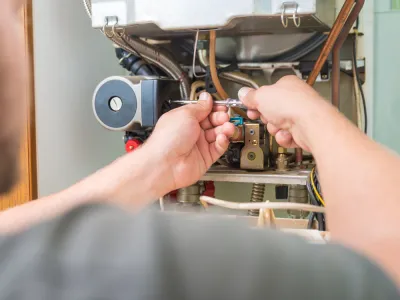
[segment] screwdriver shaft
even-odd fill
[[[213,101],[214,106],[218,106],[235,107],[241,108],[245,109],[246,108],[240,100],[232,99],[228,99],[226,100],[219,100]],[[182,104],[185,105],[190,104],[194,104],[198,103],[198,101],[188,100],[171,100],[170,103]]]

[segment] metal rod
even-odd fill
[[[225,100],[217,100],[213,101],[213,105],[216,106],[236,107],[239,108],[243,109],[247,109],[245,105],[239,100],[235,99],[229,99]],[[187,100],[170,100],[169,102],[170,104],[173,103],[185,105],[192,104],[197,104],[198,102],[199,101]]]
[[[353,25],[356,21],[364,5],[365,0],[357,0],[355,5],[343,28],[343,29],[336,42],[333,49],[332,58],[332,103],[335,107],[339,108],[340,104],[340,53],[341,49],[349,34]]]

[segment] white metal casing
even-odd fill
[[[152,36],[162,35],[162,32],[179,32],[191,30],[217,28],[223,30],[232,30],[237,26],[239,31],[244,31],[248,32],[259,31],[258,27],[252,26],[263,18],[262,30],[285,29],[282,23],[282,13],[288,20],[288,29],[299,29],[295,26],[292,18],[294,14],[302,17],[300,29],[313,30],[324,30],[333,23],[335,16],[335,0],[298,0],[294,1],[274,0],[174,0],[168,1],[164,0],[92,0],[92,25],[96,28],[102,28],[107,22],[107,18],[117,17],[119,27],[130,27],[134,34]],[[241,23],[247,23],[243,29]]]

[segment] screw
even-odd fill
[[[253,152],[248,153],[248,156],[247,156],[249,160],[254,161],[256,157],[256,154]]]
[[[254,129],[250,129],[250,132],[249,130],[250,135],[254,135],[255,133]]]
[[[252,145],[256,145],[254,146],[258,145],[258,141],[257,140],[253,140],[252,143]]]
[[[122,99],[118,97],[112,97],[109,102],[109,106],[112,111],[117,112],[122,109],[123,104]]]

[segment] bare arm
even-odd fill
[[[164,115],[160,120],[150,139],[138,150],[120,158],[110,165],[66,190],[56,194],[7,211],[0,214],[0,232],[10,233],[24,229],[34,224],[64,213],[78,206],[94,202],[100,202],[118,205],[131,210],[137,210],[175,189],[190,185],[199,180],[208,169],[226,150],[229,144],[228,137],[234,133],[234,126],[228,122],[229,118],[225,108],[215,108],[220,111],[212,111],[213,107],[210,95],[204,94],[204,101],[199,101],[199,104],[178,108]]]
[[[112,164],[64,191],[29,203],[25,205],[11,209],[0,214],[0,232],[10,233],[24,229],[34,224],[61,214],[75,207],[93,202],[112,203],[123,205],[132,209],[137,209],[143,206],[167,192],[170,186],[169,183],[156,185],[154,182],[159,182],[167,171],[168,167],[165,162],[159,161],[156,156],[151,156],[146,146],[136,152],[125,156],[119,159]]]
[[[327,216],[329,228],[334,239],[345,244],[377,261],[396,281],[400,287],[400,262],[398,255],[400,248],[400,219],[397,214],[400,209],[400,195],[398,187],[400,183],[400,158],[371,140],[361,132],[334,108],[320,97],[314,90],[295,77],[286,77],[274,86],[264,87],[257,91],[249,90],[242,90],[242,100],[254,110],[249,113],[251,117],[257,117],[261,114],[262,119],[267,122],[269,131],[276,136],[277,141],[285,147],[294,147],[298,145],[312,152],[316,159],[321,180],[324,196],[327,202]]]

